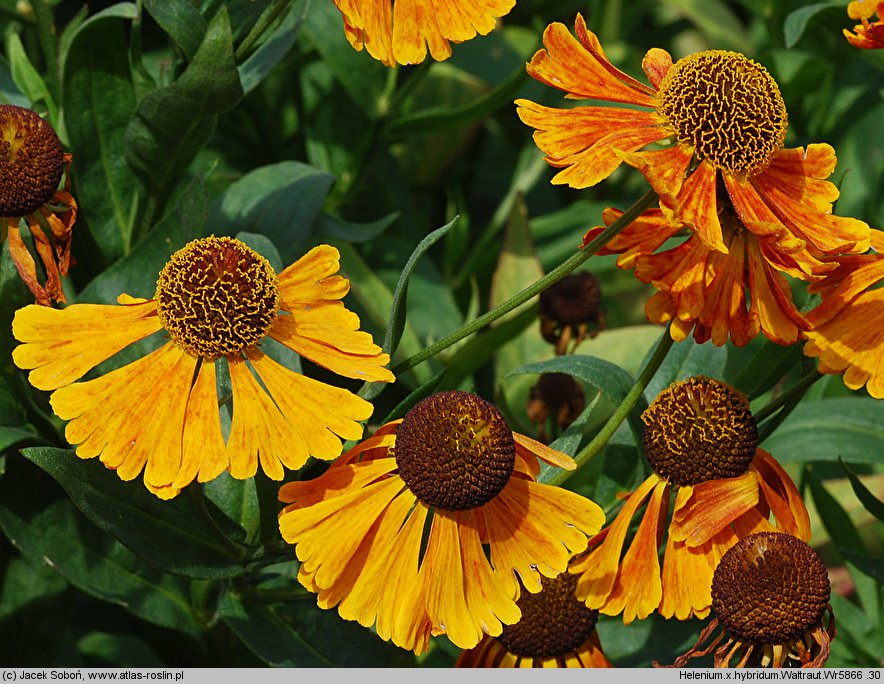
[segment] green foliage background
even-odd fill
[[[449,61],[389,69],[349,46],[332,0],[153,0],[98,2],[0,0],[0,102],[35,108],[53,124],[73,158],[72,189],[81,209],[72,246],[77,263],[65,284],[69,301],[113,303],[120,292],[151,298],[159,270],[172,253],[196,236],[237,235],[281,268],[322,241],[338,246],[352,289],[345,301],[392,354],[398,380],[392,386],[359,388],[376,405],[367,432],[436,389],[467,389],[497,403],[515,431],[536,434],[525,413],[528,390],[545,369],[571,373],[583,383],[591,407],[556,444],[572,455],[592,438],[631,385],[663,330],[646,322],[642,307],[651,291],[607,257],[593,257],[584,265],[601,280],[608,329],[558,360],[538,330],[536,299],[413,367],[409,359],[532,283],[576,251],[586,229],[599,224],[605,206],[627,207],[647,189],[639,173],[623,167],[598,187],[580,191],[550,185],[552,172],[514,112],[516,96],[558,105],[560,94],[527,78],[524,68],[552,20],[571,25],[580,11],[616,66],[638,77],[645,50],[662,46],[676,58],[703,49],[738,50],[766,66],[780,85],[789,111],[788,147],[828,141],[837,151],[838,212],[881,227],[884,216],[884,54],[850,48],[840,31],[852,27],[843,0],[813,3],[790,0],[662,0],[658,2],[522,0],[491,35],[458,45]],[[137,483],[123,483],[99,463],[75,458],[47,401],[10,362],[12,313],[33,299],[17,278],[5,245],[0,270],[0,663],[7,666],[451,666],[458,650],[441,638],[419,659],[320,609],[294,579],[297,565],[277,531],[277,482],[223,478],[164,503]],[[829,666],[881,666],[884,643],[882,608],[884,452],[884,408],[863,391],[849,392],[838,377],[825,377],[761,424],[764,447],[788,468],[813,512],[813,544],[831,568],[838,630]],[[615,512],[617,492],[631,488],[646,475],[634,430],[639,412],[671,381],[701,373],[721,378],[748,393],[757,412],[815,367],[798,346],[782,348],[758,338],[744,348],[677,343],[630,416],[601,453],[565,483]],[[652,618],[629,625],[603,617],[597,631],[614,665],[638,667],[671,660],[695,641],[701,624]],[[111,360],[118,365],[144,352],[140,346]],[[305,361],[303,372],[321,379],[325,372]]]

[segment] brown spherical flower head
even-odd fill
[[[51,126],[36,113],[28,109],[12,105],[0,105],[0,217],[23,217],[35,211],[52,198],[63,175],[64,156],[59,138]]]
[[[803,541],[789,534],[774,532],[763,532],[747,536],[732,547],[724,554],[714,573],[712,587],[712,610],[731,635],[746,641],[758,644],[782,644],[802,636],[820,624],[830,598],[830,584],[826,567],[813,549]]]
[[[469,510],[483,505],[495,497],[507,484],[515,466],[515,444],[512,433],[501,413],[496,407],[474,394],[454,390],[434,394],[424,399],[410,409],[397,429],[394,451],[399,474],[414,495],[427,505],[450,511]]]
[[[645,427],[643,438],[645,455],[656,473],[677,485],[695,485],[708,480],[735,477],[745,473],[755,456],[757,445],[757,427],[746,395],[719,380],[698,376],[674,383],[658,395],[642,416]]]
[[[536,594],[523,592],[517,602],[522,614],[518,623],[504,626],[499,639],[509,652],[527,658],[555,658],[576,650],[589,638],[596,626],[599,611],[588,608],[574,596],[579,576],[565,572],[554,578],[542,578],[542,590]]]
[[[277,275],[266,259],[236,239],[215,236],[192,241],[173,255],[162,270],[157,281],[156,300],[160,321],[174,342],[195,356],[208,360],[236,354],[260,341],[267,333],[278,313],[279,301]]]
[[[667,120],[679,142],[694,147],[696,156],[701,160],[707,159],[717,168],[737,174],[754,175],[764,170],[776,152],[783,147],[788,121],[785,105],[777,84],[764,67],[739,53],[717,50],[710,50],[691,55],[677,61],[660,83],[658,113]]]
[[[577,325],[581,323],[598,322],[601,304],[601,287],[596,277],[589,270],[568,274],[541,292],[539,298],[541,315],[562,325]]]

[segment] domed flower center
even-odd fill
[[[712,610],[732,636],[758,644],[777,644],[801,637],[820,623],[830,598],[830,585],[826,568],[816,552],[804,542],[788,534],[772,532],[763,532],[747,536],[727,551],[723,556],[714,573],[712,587]]]
[[[675,383],[659,394],[641,416],[646,426],[643,435],[644,450],[647,458],[657,474],[677,485],[694,485],[708,480],[735,477],[746,472],[755,455],[757,446],[757,427],[746,396],[723,382],[700,376]]]
[[[739,53],[715,50],[690,55],[676,62],[660,84],[658,113],[667,119],[680,143],[693,146],[698,159],[710,161],[716,168],[743,175],[754,175],[764,170],[776,152],[782,148],[786,133],[788,117],[779,88],[765,68]]]
[[[515,444],[511,431],[498,409],[476,395],[459,391],[446,391],[429,396],[409,410],[396,432],[395,455],[399,474],[414,495],[427,505],[450,511],[467,510],[479,507],[491,500],[505,487],[514,469],[515,459]]]
[[[210,237],[192,241],[173,255],[162,270],[158,278],[156,296],[159,318],[173,341],[194,355],[209,360],[236,354],[259,341],[265,336],[277,315],[279,299],[276,274],[267,260],[238,240],[225,237]]]
[[[546,658],[555,658],[576,650],[587,640],[595,628],[599,611],[590,609],[575,597],[578,576],[565,572],[553,579],[543,578],[541,592],[534,594],[524,591],[516,603],[523,614],[518,623],[505,626],[499,639],[509,652],[523,657]]]
[[[23,217],[35,211],[50,199],[58,187],[63,174],[64,156],[59,138],[50,125],[34,112],[28,109],[12,105],[0,105],[0,217]]]

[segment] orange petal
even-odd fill
[[[710,162],[703,161],[685,181],[672,210],[677,218],[688,224],[698,236],[710,249],[727,252],[722,237],[722,231],[718,216],[717,203],[717,172]]]
[[[370,417],[373,407],[371,403],[346,390],[334,387],[294,372],[277,363],[256,349],[247,350],[246,355],[281,413],[306,446],[306,452],[288,461],[288,468],[299,469],[306,460],[307,455],[327,460],[337,458],[342,452],[342,439],[357,440],[363,436],[363,428],[360,422]]]
[[[611,616],[623,613],[624,624],[630,624],[635,618],[644,619],[659,607],[662,596],[662,586],[659,559],[659,546],[669,500],[667,484],[661,483],[653,489],[649,503],[634,538],[622,560],[616,580],[605,604],[600,611]]]
[[[360,50],[364,47],[372,57],[389,66],[394,66],[392,43],[392,9],[390,0],[332,0],[344,16],[346,36],[355,49]]]
[[[753,464],[759,475],[759,484],[762,497],[773,514],[779,529],[805,541],[809,541],[811,532],[809,516],[803,500],[794,483],[787,473],[771,455],[762,449],[758,449]]]
[[[37,276],[36,262],[24,244],[18,226],[18,219],[8,219],[8,247],[11,259],[22,280],[34,296],[37,304],[46,307],[50,307],[53,298],[51,293],[39,283]],[[60,290],[60,284],[54,289],[57,295]]]
[[[284,474],[283,465],[294,470],[300,468],[306,461],[309,451],[302,437],[288,421],[267,393],[259,384],[241,358],[230,357],[228,361],[231,382],[233,403],[231,429],[228,437],[227,448],[231,475],[238,479],[246,479],[255,476],[259,460],[265,474],[272,479],[281,480]]]
[[[369,333],[358,330],[359,322],[358,316],[344,307],[340,302],[317,305],[313,308],[294,312],[290,315],[278,316],[271,327],[270,336],[310,360],[340,375],[362,380],[393,382],[396,378],[386,366],[390,359],[373,341]]]
[[[657,48],[651,48],[646,54],[642,62],[642,68],[655,90],[659,88],[660,84],[673,64],[671,55],[663,49]]]
[[[535,53],[527,68],[529,74],[537,80],[565,91],[571,95],[580,98],[627,103],[656,109],[656,95],[654,91],[614,68],[607,59],[595,34],[587,30],[582,16],[578,14],[575,27],[580,40],[576,39],[562,23],[554,22],[544,30],[543,41],[545,48]]]
[[[151,354],[93,380],[68,385],[55,391],[49,398],[53,409],[60,418],[69,421],[64,434],[71,444],[78,444],[77,455],[82,458],[100,457],[107,467],[114,469],[122,480],[131,480],[138,476],[144,467],[144,480],[157,488],[172,483],[181,465],[182,438],[187,400],[197,360],[170,342]]]
[[[576,469],[576,464],[571,457],[544,444],[519,433],[512,432],[515,443],[538,458],[551,465],[570,471]]]
[[[831,318],[804,334],[808,339],[803,352],[808,356],[820,358],[820,371],[828,373],[844,373],[844,384],[851,389],[860,389],[864,384],[871,397],[884,399],[884,289],[876,288],[858,296]],[[815,312],[810,312],[811,321]]]
[[[669,534],[677,541],[683,541],[689,546],[698,546],[704,543],[743,513],[757,505],[759,500],[758,480],[753,472],[749,471],[740,476],[731,478],[710,480],[693,486],[691,495],[680,508],[675,508]]]
[[[670,207],[676,206],[677,202],[676,198],[683,186],[688,167],[693,157],[694,149],[683,144],[677,144],[664,149],[644,151],[622,155],[625,162],[639,170],[660,198],[663,204]]]
[[[172,484],[174,488],[180,489],[186,486],[197,476],[199,482],[211,481],[227,469],[229,462],[221,427],[216,384],[215,362],[204,362],[200,365],[188,398],[182,444],[182,462],[180,470]]]
[[[17,366],[31,371],[28,379],[35,388],[46,390],[53,390],[73,382],[100,363],[134,342],[148,336],[161,328],[154,301],[142,304],[123,306],[76,304],[60,309],[29,305],[17,311],[13,321],[13,335],[23,343],[13,351],[13,359]]]
[[[633,517],[645,500],[658,485],[665,486],[665,482],[657,475],[652,473],[626,500],[611,525],[607,529],[607,534],[603,542],[572,565],[571,571],[580,575],[576,592],[577,598],[586,602],[589,608],[599,609],[604,606],[612,590],[619,571],[621,551]]]

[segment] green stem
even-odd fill
[[[545,276],[524,290],[434,344],[415,354],[393,368],[393,373],[397,375],[414,367],[452,345],[474,333],[523,304],[557,281],[573,271],[630,224],[646,209],[656,201],[658,196],[654,191],[649,190],[604,231],[600,235]]]
[[[624,398],[618,405],[605,424],[589,443],[574,458],[578,469],[594,456],[601,451],[635,406],[672,347],[673,341],[668,325],[657,343],[653,354]],[[557,469],[546,482],[553,485],[559,485],[567,479],[574,471],[568,471]]]
[[[278,0],[274,7],[268,12],[266,12],[259,17],[258,21],[236,50],[235,53],[235,60],[239,65],[243,62],[263,35],[288,8],[292,0]],[[305,13],[310,1],[311,0],[305,0]]]
[[[53,12],[47,0],[33,0],[32,5],[34,12],[38,37],[46,62],[46,70],[49,90],[56,101],[60,103],[61,95],[61,86],[60,69],[57,38]]]

